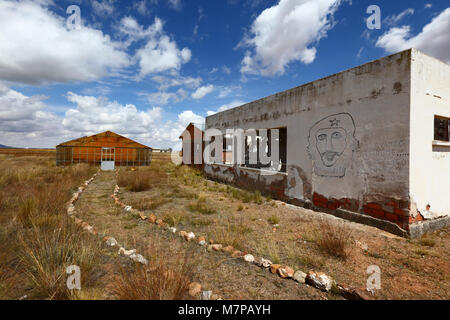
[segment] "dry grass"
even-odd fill
[[[317,244],[321,251],[330,255],[331,256],[345,260],[348,254],[348,248],[350,241],[351,234],[351,230],[342,223],[333,222],[325,221],[321,221],[318,232]]]
[[[92,285],[97,277],[94,269],[97,259],[99,247],[96,241],[84,234],[69,221],[65,212],[67,203],[74,189],[93,174],[97,170],[86,165],[76,165],[72,167],[56,167],[51,158],[23,156],[18,158],[5,158],[0,164],[1,223],[0,228],[0,299],[17,299],[25,294],[30,298],[37,299],[70,299],[70,294],[66,289],[66,277],[65,268],[70,265],[75,264],[82,268],[82,283],[86,286]]]
[[[85,287],[94,284],[96,277],[92,271],[99,261],[100,244],[94,242],[72,224],[61,221],[60,226],[52,231],[46,232],[34,225],[28,234],[22,234],[19,236],[20,244],[20,249],[18,253],[23,268],[27,277],[31,280],[35,287],[34,294],[38,297],[45,297],[51,299],[70,299],[72,293],[67,289],[66,282],[66,268],[71,265],[78,265],[82,271],[81,274],[81,282]]]
[[[246,236],[252,232],[252,229],[248,226],[243,224],[242,221],[237,223],[229,221],[221,225],[214,228],[210,231],[208,233],[209,238],[214,240],[216,243],[220,243],[226,245],[230,245],[237,249],[244,251],[248,250],[248,248],[246,240]]]
[[[189,251],[185,251],[185,253],[176,255],[157,249],[161,247],[156,244],[149,248],[145,256],[149,258],[149,265],[147,266],[136,264],[129,268],[119,266],[120,272],[119,276],[114,276],[110,290],[113,295],[122,300],[175,300],[188,299],[187,290],[189,284],[194,274],[195,260],[195,256]]]
[[[195,212],[197,212],[206,215],[211,215],[216,213],[217,212],[212,206],[207,203],[206,197],[207,196],[200,194],[196,202],[191,202],[188,207],[190,211]]]
[[[140,169],[132,171],[130,170],[120,170],[118,178],[118,184],[120,187],[124,187],[133,192],[139,192],[151,189],[151,184],[156,182],[154,179],[152,182],[152,176],[150,172],[145,170],[138,170]]]

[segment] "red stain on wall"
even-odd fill
[[[410,204],[404,200],[394,200],[394,199],[383,202],[372,202],[366,203],[362,206],[362,210],[359,209],[359,204],[357,200],[344,198],[342,199],[329,199],[326,197],[317,193],[313,193],[313,203],[316,207],[331,210],[335,210],[339,208],[355,212],[361,211],[362,213],[378,219],[385,220],[395,223],[401,228],[405,230],[409,230],[409,225],[424,220],[419,212],[416,217],[410,216]]]

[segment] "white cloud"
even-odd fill
[[[182,88],[181,88],[174,92],[164,92],[144,93],[140,93],[140,95],[145,96],[149,103],[153,105],[162,106],[167,104],[172,101],[176,103],[182,101],[186,99],[188,95],[186,91]]]
[[[326,35],[333,25],[330,19],[342,0],[281,0],[278,4],[265,10],[256,18],[251,27],[251,36],[244,38],[240,45],[248,45],[253,51],[247,51],[242,61],[241,72],[245,73],[267,75],[283,74],[287,65],[294,61],[300,61],[306,64],[312,63],[315,59],[317,42]]]
[[[244,101],[236,100],[235,100],[227,104],[221,105],[223,106],[218,107],[216,111],[207,111],[207,115],[210,116],[223,111],[237,107],[242,105],[246,103]]]
[[[241,89],[243,87],[239,86],[223,86],[225,87],[221,87],[220,90],[218,97],[219,98],[224,98],[228,96],[237,90]]]
[[[68,130],[81,133],[94,132],[109,130],[117,131],[119,133],[141,134],[146,133],[150,126],[161,119],[161,108],[154,108],[143,111],[138,110],[135,105],[131,104],[122,105],[116,101],[110,101],[104,97],[82,96],[68,91],[67,99],[77,106],[66,111],[63,123],[64,127]]]
[[[100,31],[84,26],[77,30],[66,30],[66,17],[59,16],[48,10],[45,3],[26,1],[18,2],[14,1],[0,1],[0,79],[15,82],[19,82],[31,84],[54,82],[85,81],[93,81],[108,75],[113,72],[129,65],[129,57],[122,49],[121,44],[112,41],[109,36],[104,34]]]
[[[111,101],[104,97],[82,96],[69,92],[66,96],[70,102],[74,103],[76,107],[68,110],[66,113],[63,122],[64,128],[70,132],[74,138],[85,135],[89,135],[103,131],[110,130],[123,135],[152,147],[174,147],[179,145],[179,136],[189,122],[202,123],[205,119],[188,109],[177,115],[176,121],[164,121],[162,108],[156,107],[150,108],[146,110],[139,110],[134,104],[128,104],[124,105],[115,101]]]
[[[364,47],[361,47],[358,52],[357,55],[358,60],[360,58],[361,58],[362,53],[364,49]]]
[[[181,0],[168,0],[170,7],[178,11],[180,11],[182,7],[182,4]]]
[[[139,62],[140,70],[140,76],[143,77],[147,75],[172,70],[179,70],[182,64],[186,63],[191,59],[192,55],[191,51],[187,47],[179,50],[175,41],[171,40],[165,33],[163,29],[163,24],[162,20],[156,17],[153,24],[145,28],[139,24],[134,18],[128,16],[121,19],[119,30],[122,34],[128,37],[126,42],[128,46],[133,42],[144,39],[147,41],[145,46],[136,51],[136,58]]]
[[[116,101],[110,101],[107,97],[83,96],[68,91],[66,98],[74,105],[66,109],[65,114],[61,117],[49,111],[53,108],[45,104],[45,96],[34,96],[28,97],[17,91],[0,84],[0,144],[22,147],[53,147],[62,142],[80,137],[97,133],[107,130],[111,130],[152,147],[170,147],[174,148],[179,146],[179,136],[189,122],[204,123],[204,118],[190,110],[184,111],[177,115],[174,121],[164,119],[162,109],[157,106],[142,111],[132,104],[121,104]]]
[[[186,126],[190,123],[195,123],[199,124],[200,123],[204,123],[205,121],[204,117],[202,117],[196,114],[190,110],[187,110],[178,115],[178,121],[181,125]]]
[[[137,10],[140,15],[144,16],[148,16],[150,13],[150,11],[148,7],[147,8],[147,4],[146,0],[140,0],[142,1],[134,2],[133,7]]]
[[[389,16],[387,17],[383,20],[383,24],[387,25],[388,27],[395,26],[404,18],[409,15],[413,15],[415,11],[413,8],[409,8],[399,13],[401,14]]]
[[[214,85],[206,85],[208,86],[203,86],[198,88],[193,94],[192,92],[192,98],[195,99],[201,99],[205,96],[210,93],[214,90]]]
[[[223,66],[222,69],[224,73],[228,75],[231,74],[231,69],[229,67],[225,66]]]
[[[432,4],[430,3],[426,3],[424,7],[427,9],[432,7]]]
[[[414,36],[411,35],[411,26],[394,27],[378,38],[376,46],[383,48],[388,52],[396,52],[410,48],[416,48],[437,58],[438,58],[450,63],[450,39],[448,33],[450,29],[450,8],[447,8],[436,17],[428,24],[424,26],[421,32]]]
[[[152,80],[158,83],[159,87],[159,91],[160,90],[164,91],[172,87],[177,87],[182,86],[190,89],[194,89],[201,85],[201,81],[202,83],[202,78],[198,77],[196,78],[188,76],[189,77],[185,77],[178,75],[180,74],[176,74],[172,76],[170,76],[156,75],[152,77]]]
[[[33,146],[48,145],[48,138],[63,134],[63,130],[61,123],[61,119],[54,114],[45,110],[47,106],[43,101],[48,97],[42,96],[34,96],[28,97],[19,92],[0,84],[0,144],[4,144],[19,147],[29,145],[30,141],[34,141]]]
[[[114,12],[114,8],[113,1],[111,0],[103,0],[99,1],[93,1],[92,3],[92,7],[94,11],[98,16],[103,17],[110,15]]]

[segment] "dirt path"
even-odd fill
[[[124,212],[114,204],[111,197],[116,181],[115,172],[102,172],[86,189],[76,206],[77,216],[94,226],[97,231],[114,237],[127,248],[135,248],[144,255],[148,247],[156,245],[161,252],[167,253],[168,259],[172,259],[176,262],[181,257],[188,256],[195,261],[195,273],[193,281],[199,281],[205,290],[211,290],[226,299],[338,299],[341,298],[330,293],[325,293],[306,285],[301,285],[291,280],[284,280],[272,274],[253,265],[245,263],[242,259],[236,259],[222,253],[207,253],[205,248],[193,243],[187,243],[179,237],[171,234],[146,221],[140,220],[132,214]]]

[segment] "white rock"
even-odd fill
[[[318,272],[310,271],[307,276],[308,283],[319,289],[324,291],[328,291],[331,289],[333,281],[325,274],[321,272]]]
[[[301,271],[302,270],[298,270],[294,273],[293,278],[293,279],[297,281],[299,283],[305,283],[305,279],[306,281],[307,274]]]
[[[261,263],[263,267],[268,268],[273,264],[270,260],[263,258],[261,258]]]
[[[362,250],[367,251],[368,251],[368,245],[366,243],[358,241],[357,239],[355,242],[357,246],[361,248]]]
[[[132,209],[132,207],[130,206],[125,206],[124,210],[127,212],[130,212]]]
[[[128,250],[126,250],[126,249],[122,247],[120,248],[118,253],[121,254],[126,255],[124,256],[129,256],[135,253],[136,253],[136,249]]]
[[[211,300],[212,292],[213,291],[203,291],[201,296],[202,298],[202,300]]]
[[[170,227],[168,230],[173,233],[176,233],[177,229],[173,227]]]
[[[118,244],[115,238],[111,237],[107,239],[106,244],[112,247],[116,246]]]
[[[69,205],[67,209],[67,213],[69,216],[73,214],[75,210],[75,207],[73,205]]]
[[[189,232],[186,236],[188,240],[196,239],[195,238],[195,234],[193,232]]]
[[[205,240],[201,240],[201,242],[200,240],[198,244],[201,246],[205,246],[206,245],[206,241]]]
[[[249,254],[247,254],[243,257],[246,262],[254,262],[255,259],[253,255]]]
[[[142,255],[134,253],[129,256],[133,261],[146,265],[148,264],[147,258],[146,260]]]

